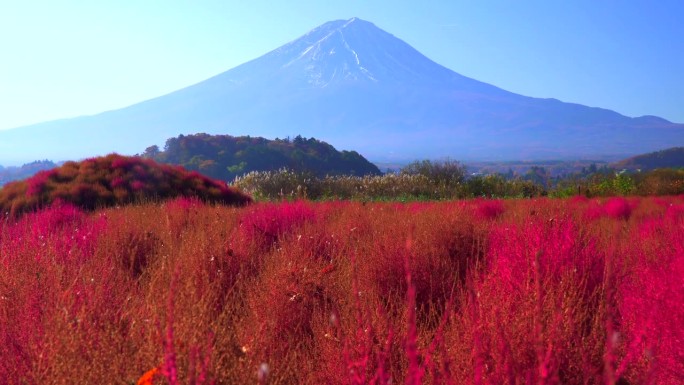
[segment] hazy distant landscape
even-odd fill
[[[65,384],[206,385],[229,384],[682,384],[684,375],[684,120],[674,122],[644,111],[659,101],[664,116],[681,117],[679,79],[684,57],[671,43],[684,37],[676,5],[530,4],[479,5],[436,2],[417,7],[380,1],[366,4],[270,3],[257,13],[260,2],[149,5],[125,0],[116,5],[13,5],[0,14],[0,33],[7,37],[8,71],[1,71],[0,101],[6,112],[0,118],[0,385]],[[99,98],[111,102],[139,87],[147,90],[144,97],[55,120],[48,110],[65,111],[69,99],[84,107]],[[326,21],[334,9],[361,10],[381,21],[351,17]],[[554,97],[545,82],[580,98]],[[42,98],[56,84],[57,96]],[[200,75],[183,76],[183,67]],[[146,84],[160,78],[161,88]]]
[[[72,160],[115,152],[132,155],[153,144],[161,146],[168,138],[197,133],[262,136],[270,139],[300,136],[318,138],[342,150],[355,150],[372,161],[382,162],[449,157],[465,161],[619,159],[684,144],[684,125],[653,116],[631,118],[610,110],[519,95],[461,75],[434,62],[400,39],[365,20],[354,18],[328,22],[283,46],[257,58],[197,84],[124,108],[93,115],[0,131],[0,164],[25,163],[39,159]]]

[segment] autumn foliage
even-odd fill
[[[167,384],[681,384],[684,380],[684,196],[651,198],[486,200],[422,203],[300,202],[258,203],[242,207],[211,205],[187,198],[85,211],[68,204],[46,208],[0,224],[0,380],[3,384],[146,383]]]
[[[12,216],[48,206],[57,201],[71,204],[87,210],[148,200],[155,200],[171,198],[179,196],[196,197],[205,201],[241,205],[252,201],[249,197],[229,187],[224,183],[178,167],[160,164],[148,159],[113,154],[103,157],[93,158],[78,162],[68,162],[58,168],[40,172],[26,180],[9,183],[0,190],[0,210],[8,215]]]

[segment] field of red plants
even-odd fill
[[[5,216],[0,224],[0,384],[421,384],[684,384],[684,196],[659,198],[478,200],[415,204],[343,202],[256,203],[240,208],[206,204],[180,197],[172,201],[107,208],[85,212],[67,204],[52,206],[17,218]]]

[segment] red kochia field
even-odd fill
[[[332,202],[257,203],[241,208],[208,205],[185,199],[83,212],[70,206],[51,207],[16,219],[4,219],[0,225],[0,384],[134,384],[146,373],[154,384],[367,384],[432,383],[459,384],[684,384],[684,197],[661,198],[482,200],[413,204]]]

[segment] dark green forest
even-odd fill
[[[162,152],[157,146],[148,147],[141,156],[153,159],[159,162],[180,165],[190,170],[195,170],[209,177],[230,181],[236,177],[252,171],[272,171],[286,168],[297,172],[308,173],[318,177],[329,175],[345,175],[360,176],[381,174],[379,169],[355,151],[339,151],[329,144],[320,140],[298,136],[293,139],[280,139],[270,140],[260,137],[201,134],[183,135],[168,139]]]

